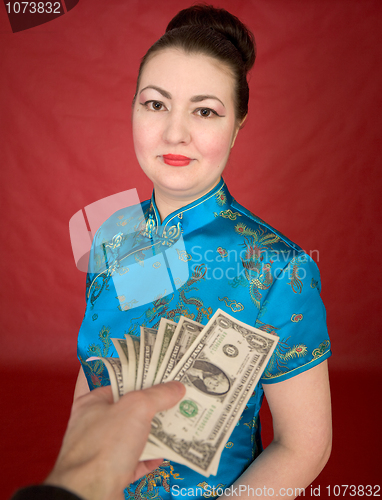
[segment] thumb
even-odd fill
[[[186,390],[185,386],[181,383],[176,381],[170,381],[172,382],[163,383],[153,386],[142,391],[149,399],[151,408],[154,414],[160,411],[166,410],[174,406],[185,394]]]

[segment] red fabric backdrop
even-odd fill
[[[13,34],[4,7],[0,8],[1,81],[0,110],[2,144],[0,149],[2,234],[1,339],[4,402],[1,412],[4,420],[7,486],[0,490],[10,493],[15,486],[44,476],[57,450],[69,411],[72,384],[77,370],[76,339],[84,310],[85,275],[75,268],[67,226],[72,215],[93,201],[136,187],[142,201],[151,195],[151,187],[135,159],[131,135],[130,110],[140,57],[163,32],[169,19],[179,10],[191,4],[184,0],[168,0],[160,5],[154,0],[81,0],[76,7],[52,22]],[[369,429],[373,429],[375,393],[370,388],[380,377],[379,335],[380,329],[379,255],[381,243],[381,169],[382,3],[378,0],[235,0],[218,0],[214,5],[226,8],[243,20],[255,34],[259,53],[250,78],[250,115],[235,144],[225,176],[231,192],[242,204],[295,241],[319,263],[334,355],[330,362],[338,396],[349,405],[340,418],[335,415],[336,461],[331,461],[332,485],[345,480],[334,473],[344,469],[345,449],[356,456],[363,447],[369,461],[357,461],[348,480],[360,484],[361,479],[377,482],[374,445],[358,434],[361,414],[370,416]],[[34,453],[38,442],[45,441],[45,452]],[[346,427],[342,423],[349,418],[353,425]],[[375,439],[371,430],[366,439]]]

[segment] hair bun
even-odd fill
[[[208,5],[199,4],[180,11],[170,22],[166,28],[166,32],[176,28],[180,28],[186,26],[198,26],[213,29],[224,36],[236,47],[240,54],[247,72],[251,69],[254,64],[256,54],[256,50],[254,37],[250,30],[235,16],[224,9],[215,7]]]

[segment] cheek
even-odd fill
[[[223,160],[227,157],[231,148],[232,134],[231,128],[228,130],[222,130],[218,132],[214,131],[215,132],[201,134],[198,138],[198,148],[204,159],[209,161],[212,163],[217,165]]]
[[[133,126],[133,140],[134,148],[136,155],[138,159],[144,154],[145,149],[144,138],[142,134],[140,134],[140,130],[135,127],[135,129]]]
[[[132,127],[134,148],[137,156],[142,158],[146,155],[150,153],[150,151],[155,144],[155,138],[154,131],[153,127],[149,127],[140,116],[133,117]]]

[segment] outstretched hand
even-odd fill
[[[113,403],[113,398],[110,386],[99,388],[75,400],[61,450],[53,470],[45,481],[46,484],[64,487],[82,497],[90,500],[123,498],[123,489],[141,476],[150,472],[161,464],[162,459],[157,459],[138,462],[147,440],[150,431],[152,419],[157,412],[168,409],[175,405],[185,393],[185,387],[179,382],[168,382],[143,390],[130,392],[122,397],[117,403]]]

